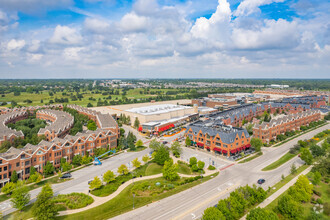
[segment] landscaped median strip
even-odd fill
[[[89,209],[94,208],[107,202],[119,195],[124,189],[130,185],[135,182],[151,179],[159,178],[162,177],[163,174],[155,174],[157,175],[148,176],[144,176],[139,178],[131,179],[123,184],[119,186],[119,188],[113,193],[108,196],[104,197],[98,197],[90,194],[90,196],[92,196],[95,202],[90,205],[80,209],[68,210],[59,212],[59,216],[69,215],[72,214],[81,212]],[[194,177],[197,175],[190,175],[178,174],[182,177]],[[213,174],[217,173],[216,169]]]
[[[281,158],[269,165],[262,169],[262,171],[269,171],[277,168],[284,164],[293,158],[297,156],[297,154],[292,154],[288,152],[289,153],[284,154]]]

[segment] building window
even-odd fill
[[[16,165],[16,167],[19,167],[19,164],[21,163],[17,162]]]
[[[5,180],[7,178],[7,174],[4,174],[3,177]]]
[[[7,171],[7,166],[5,166],[4,169],[4,171]]]

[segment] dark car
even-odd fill
[[[72,177],[71,173],[66,173],[62,175],[61,179],[71,178]]]
[[[164,144],[165,144],[169,143],[166,141],[161,142]]]
[[[261,184],[265,183],[265,179],[260,179],[256,182],[259,184]]]

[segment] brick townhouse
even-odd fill
[[[51,162],[55,168],[59,168],[61,158],[66,158],[68,162],[72,162],[73,157],[78,154],[84,156],[87,154],[94,155],[97,148],[113,149],[117,147],[118,130],[118,126],[115,120],[111,117],[95,117],[101,122],[96,124],[100,127],[94,131],[85,131],[77,133],[76,136],[66,135],[73,124],[73,117],[68,113],[55,110],[44,109],[37,111],[37,117],[44,120],[51,122],[46,128],[40,129],[39,134],[45,134],[47,138],[36,145],[28,144],[20,149],[12,147],[5,152],[0,154],[0,187],[9,182],[13,171],[16,171],[20,179],[27,179],[30,174],[30,170],[31,166],[35,167],[38,172],[42,173],[47,161]],[[10,139],[15,135],[24,137],[21,132],[9,129],[6,124],[18,121],[28,117],[28,113],[25,111],[14,111],[0,116],[0,133],[4,140]]]
[[[255,137],[261,139],[264,143],[268,143],[272,140],[276,139],[277,135],[282,134],[283,134],[288,131],[292,131],[299,130],[301,125],[302,126],[306,126],[310,124],[311,122],[320,120],[321,118],[321,114],[319,110],[313,110],[315,109],[296,113],[272,119],[270,122],[264,122],[261,124],[256,124],[253,129],[253,137]]]

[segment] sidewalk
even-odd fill
[[[312,170],[312,166],[310,166],[290,181],[285,185],[278,190],[270,196],[256,207],[264,208],[272,202],[287,190],[293,185],[295,184],[297,180],[300,175],[305,175]],[[246,219],[246,215],[242,217],[241,220],[245,220]]]

